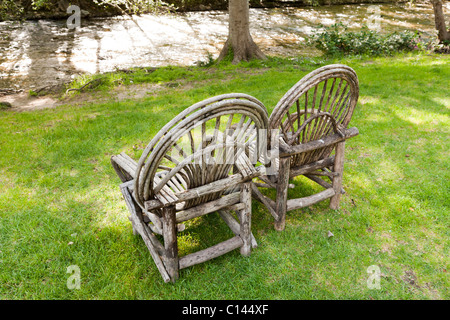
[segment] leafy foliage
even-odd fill
[[[322,25],[318,26],[323,30],[314,33],[307,41],[328,55],[369,55],[379,56],[382,55],[391,55],[396,52],[418,50],[422,49],[424,45],[418,33],[409,31],[388,33],[383,35],[376,31],[370,30],[367,26],[363,26],[360,31],[354,32],[348,31],[348,27],[341,23],[337,23],[327,27]]]
[[[145,12],[156,12],[163,8],[170,9],[172,6],[160,0],[92,0],[97,4],[101,6],[109,5],[118,8],[122,11],[131,14],[137,14]]]
[[[12,0],[0,0],[0,21],[6,20],[9,19],[15,19],[19,18],[22,14],[23,12],[23,8],[19,2]]]
[[[33,9],[37,10],[40,9],[50,9],[52,4],[51,1],[47,0],[32,0],[32,5]]]
[[[105,8],[114,8],[118,9],[124,13],[130,14],[153,13],[163,11],[168,11],[174,9],[173,4],[168,4],[161,0],[90,0],[84,2],[92,6],[97,6]],[[20,1],[10,0],[0,0],[0,21],[5,20],[14,20],[22,18],[27,12],[25,11],[52,11],[58,4],[58,0],[24,0]]]

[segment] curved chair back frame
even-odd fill
[[[261,143],[266,140],[261,139],[259,129],[268,129],[267,111],[261,102],[251,96],[240,94],[231,94],[215,97],[194,105],[182,112],[164,127],[160,131],[145,149],[137,165],[135,184],[135,196],[138,203],[143,207],[145,201],[150,200],[167,185],[174,191],[182,191],[212,182],[227,177],[235,159],[225,159],[224,163],[217,163],[217,154],[225,155],[227,151],[236,157],[242,148],[244,148],[255,139],[258,143],[260,149],[264,147]],[[214,196],[210,196],[186,203],[185,208],[221,195],[219,193]],[[182,140],[189,142],[187,150],[179,145]],[[200,138],[193,133],[197,128],[200,132]],[[206,135],[208,129],[212,129],[213,135]],[[175,160],[174,153],[180,157]],[[216,157],[210,157],[215,152]],[[232,122],[236,118],[234,127]]]
[[[291,146],[318,139],[330,133],[335,125],[339,131],[344,129],[348,126],[358,99],[359,93],[359,85],[357,76],[354,70],[347,66],[339,64],[334,64],[322,67],[312,72],[303,78],[292,87],[280,100],[274,109],[269,119],[269,133],[274,129],[279,129],[284,142]],[[314,115],[328,113],[328,117],[317,117]],[[309,127],[306,131],[304,125],[309,122]],[[299,165],[303,164],[294,161],[292,165]],[[314,121],[309,120],[312,116]],[[319,155],[313,158],[319,158]]]
[[[358,134],[358,128],[347,129],[359,96],[359,85],[357,76],[354,70],[346,65],[338,64],[332,64],[317,69],[305,76],[292,87],[279,101],[269,118],[269,135],[278,132],[279,136],[268,137],[269,150],[271,148],[271,163],[276,169],[276,174],[259,177],[265,183],[257,183],[262,187],[275,188],[277,192],[275,201],[262,194],[254,185],[252,190],[255,198],[263,203],[275,219],[275,229],[284,230],[286,212],[311,205],[320,201],[330,198],[330,208],[337,210],[342,189],[342,182],[345,140]],[[289,179],[302,175],[322,186],[325,190],[307,197],[288,199],[286,190],[295,186],[288,183]],[[270,143],[278,143],[280,153],[275,152],[277,147]]]

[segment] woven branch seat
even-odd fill
[[[256,161],[266,146],[265,138],[260,136],[268,129],[268,112],[260,101],[248,95],[235,93],[213,97],[195,104],[183,111],[165,125],[149,143],[137,162],[124,153],[111,157],[111,163],[122,182],[120,187],[129,212],[134,234],[139,234],[144,241],[162,277],[165,282],[174,281],[179,277],[179,270],[214,258],[238,248],[243,256],[249,255],[252,247],[256,247],[257,243],[251,231],[251,180],[265,173],[265,166],[256,167]],[[233,233],[233,237],[203,250],[179,257],[178,252],[177,232],[183,231],[185,227],[184,222],[213,212],[217,212]],[[158,239],[158,235],[162,236],[163,244]]]
[[[359,85],[357,76],[354,70],[347,66],[340,64],[334,64],[322,67],[308,74],[299,81],[283,96],[275,107],[269,119],[268,156],[263,163],[270,163],[270,174],[259,176],[260,182],[253,182],[252,187],[253,197],[264,204],[275,219],[275,229],[282,231],[285,227],[286,212],[311,205],[330,198],[330,208],[337,209],[339,205],[340,197],[343,192],[342,183],[345,141],[359,134],[357,127],[347,128],[357,102],[359,94]],[[288,180],[300,175],[304,176],[326,189],[310,196],[288,200],[287,189],[295,187]],[[258,188],[276,188],[276,199],[274,200],[264,195]]]

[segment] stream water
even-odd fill
[[[207,11],[158,15],[134,16],[134,21],[126,17],[81,19],[81,27],[69,30],[65,20],[45,20],[18,22],[0,22],[0,88],[25,89],[36,89],[68,81],[76,74],[104,72],[138,66],[191,65],[206,58],[208,53],[217,58],[227,36],[227,22],[228,16],[226,11]],[[318,55],[318,52],[304,45],[304,40],[319,24],[330,25],[337,22],[342,22],[356,30],[368,22],[375,13],[379,12],[380,32],[388,32],[396,30],[418,30],[423,32],[425,36],[435,37],[434,19],[431,5],[419,4],[414,6],[407,4],[402,5],[380,4],[374,12],[372,5],[344,5],[298,8],[250,9],[251,32],[255,41],[265,53],[270,55],[305,56]],[[450,5],[447,1],[444,10],[449,18]]]

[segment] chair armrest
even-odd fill
[[[137,164],[133,159],[123,152],[118,155],[115,155],[111,157],[111,161],[112,165],[120,179],[124,182],[129,181],[135,178],[136,172]]]
[[[301,153],[310,151],[329,146],[353,137],[359,134],[359,130],[355,127],[343,130],[341,135],[337,133],[327,136],[322,139],[311,141],[304,144],[294,145],[295,146],[290,146],[284,143],[280,143],[280,150],[279,157],[286,157]]]

